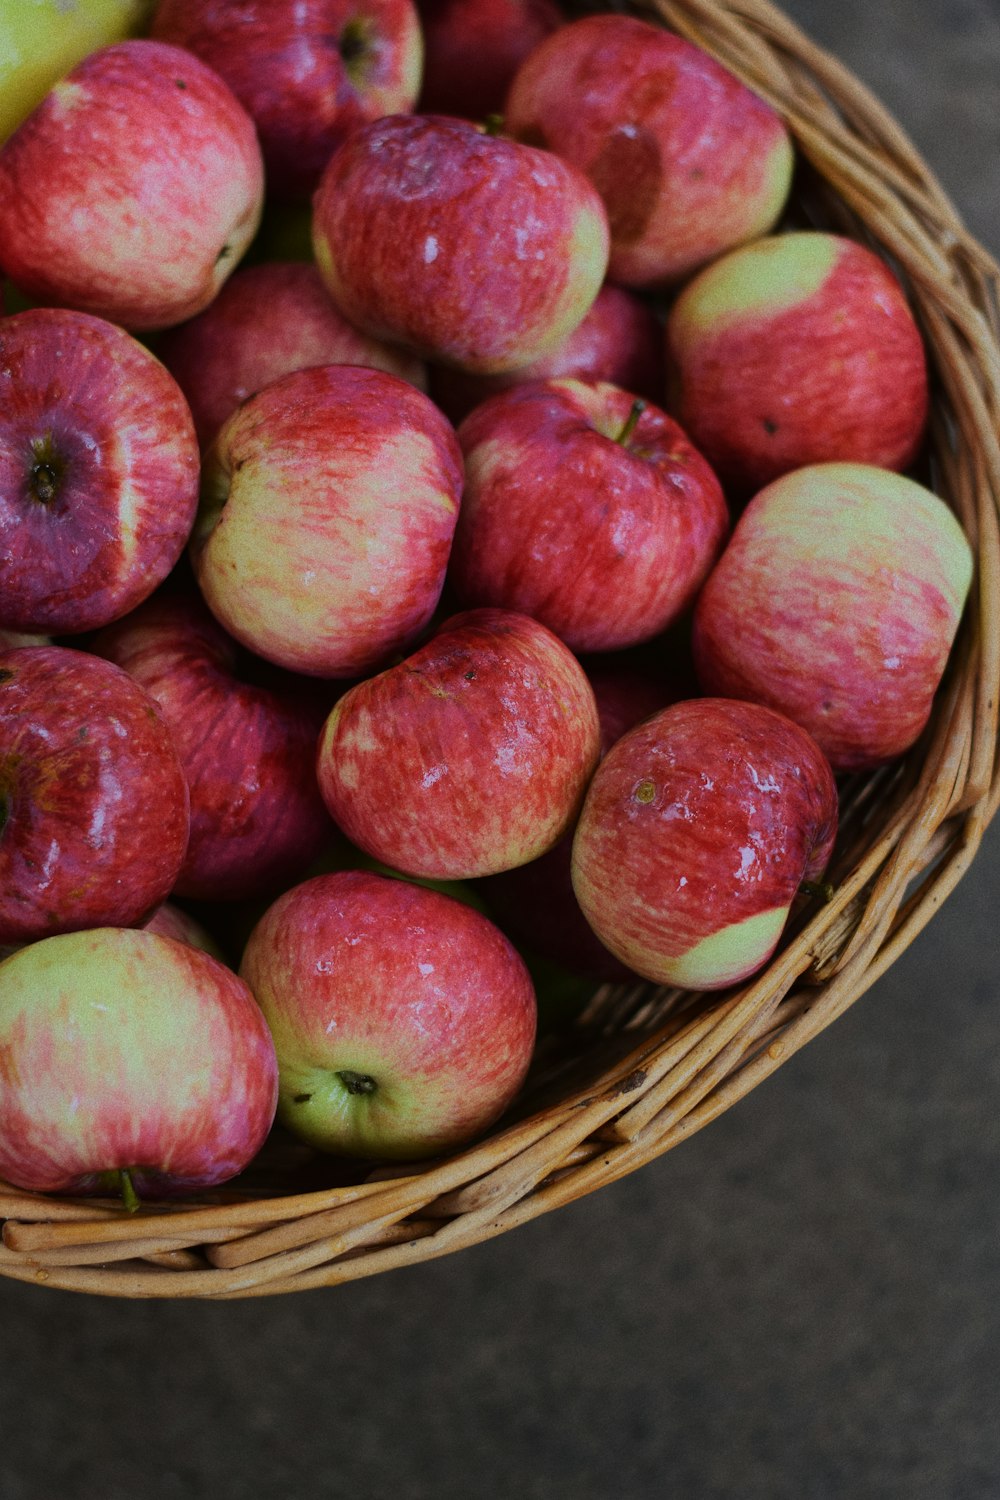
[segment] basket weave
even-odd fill
[[[720,1115],[857,1000],[910,943],[966,871],[1000,799],[996,760],[1000,641],[1000,340],[1000,270],[965,230],[941,189],[903,132],[844,67],[814,45],[766,0],[652,0],[617,7],[666,24],[713,54],[783,114],[795,137],[803,164],[794,212],[804,221],[850,234],[886,254],[907,284],[929,348],[935,390],[927,481],[953,505],[978,555],[976,580],[950,667],[926,733],[905,760],[845,786],[831,901],[802,903],[775,960],[749,984],[722,997],[641,986],[598,989],[581,1020],[543,1050],[517,1114],[480,1143],[445,1161],[357,1178],[278,1138],[247,1177],[190,1205],[147,1205],[131,1216],[113,1203],[45,1198],[0,1185],[2,1274],[64,1288],[119,1296],[228,1298],[286,1292],[346,1281],[451,1252],[506,1231],[635,1170]],[[571,12],[609,7],[570,4]]]

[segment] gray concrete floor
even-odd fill
[[[266,1495],[602,1500],[620,1494],[700,1500],[995,1500],[1000,1491],[1000,1129],[1000,955],[996,909],[1000,870],[1000,826],[992,831],[969,877],[899,964],[842,1020],[710,1129],[627,1180],[473,1252],[338,1290],[256,1304],[113,1304],[0,1280],[5,1359],[0,1364],[0,1500],[233,1500]],[[981,239],[1000,252],[1000,13],[994,0],[788,0],[787,10],[872,84],[912,132]]]

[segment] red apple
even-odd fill
[[[170,901],[161,904],[143,925],[143,930],[180,942],[206,953],[220,962],[224,962],[223,955],[218,945],[203,925],[189,913]]]
[[[427,379],[422,364],[412,356],[360,334],[333,306],[314,265],[288,262],[262,264],[238,269],[208,308],[196,318],[164,334],[157,344],[157,354],[175,377],[190,404],[200,442],[206,448],[227,419],[242,402],[282,376],[310,366],[334,364],[362,365],[389,371],[424,390]]]
[[[190,791],[191,823],[187,854],[174,886],[178,895],[201,899],[240,899],[274,890],[307,867],[333,833],[315,778],[316,742],[332,695],[317,696],[313,683],[293,680],[275,689],[247,680],[237,647],[197,599],[159,597],[98,636],[91,649],[120,666],[155,699],[172,734]]]
[[[120,328],[87,314],[39,308],[0,320],[0,626],[22,632],[70,634],[98,628],[135,607],[166,577],[184,550],[196,516],[200,456],[190,414],[175,380],[149,352]]]
[[[313,191],[332,152],[354,127],[385,115],[411,110],[421,83],[423,47],[417,12],[411,0],[159,0],[152,28],[154,38],[190,49],[222,76],[255,121],[266,165],[269,197],[280,199],[306,198]]]
[[[485,917],[448,897],[414,884],[364,872],[346,872],[312,879],[281,896],[254,928],[240,970],[252,989],[274,1036],[280,1071],[279,1117],[291,1130],[320,1149],[364,1157],[415,1158],[447,1150],[482,1132],[505,1109],[524,1082],[536,1031],[536,1002],[528,971],[508,941]]]
[[[469,416],[458,431],[466,463],[466,485],[448,574],[458,599],[464,605],[493,605],[529,614],[550,628],[574,651],[610,650],[635,645],[660,633],[690,604],[718,554],[729,524],[719,481],[674,421],[656,407],[638,405],[632,395],[613,385],[551,379],[520,386],[492,398]]]
[[[864,465],[826,464],[798,470],[767,486],[748,506],[696,606],[694,642],[696,664],[704,689],[771,705],[809,730],[837,770],[867,769],[903,753],[924,729],[971,584],[972,550],[956,518],[942,500],[916,483],[888,471]]]
[[[819,878],[829,858],[836,830],[837,796],[832,771],[811,736],[783,716],[757,705],[724,699],[700,699],[674,704],[624,736],[605,757],[590,786],[576,832],[572,860],[574,889],[587,920],[604,943],[626,964],[653,982],[700,989],[724,988],[755,972],[774,952],[800,884]]]
[[[0,263],[13,282],[34,301],[84,310],[136,330],[159,328],[190,318],[208,304],[255,234],[263,199],[263,167],[253,123],[222,79],[188,51],[141,39],[96,51],[56,86],[0,151]]]
[[[551,155],[484,132],[465,122],[439,117],[394,116],[357,130],[334,154],[324,174],[314,204],[314,246],[319,269],[338,307],[364,332],[461,368],[489,372],[522,366],[560,344],[584,318],[604,281],[608,250],[607,221],[597,193],[575,168]]]
[[[348,838],[379,861],[410,875],[460,879],[495,873],[537,857],[553,845],[572,822],[598,755],[599,727],[592,690],[579,663],[549,630],[525,616],[484,608],[447,620],[429,642],[400,664],[349,690],[334,708],[321,737],[318,764],[320,788],[332,816]]]
[[[271,1127],[277,1100],[277,1070],[273,1044],[248,986],[221,963],[189,946],[149,932],[105,928],[53,937],[26,947],[0,965],[0,1178],[29,1191],[123,1196],[130,1207],[138,1197],[173,1197],[223,1182],[240,1172],[258,1151]]]
[[[927,367],[923,343],[901,286],[890,269],[873,252],[847,238],[805,230],[764,239],[729,254],[701,273],[679,296],[668,321],[668,340],[675,415],[733,491],[748,495],[786,472],[821,461],[858,462],[894,469],[906,468],[920,448],[928,409]]]
[[[791,139],[779,116],[706,52],[658,26],[623,14],[586,17],[559,29],[528,56],[510,85],[505,110],[506,128],[516,137],[553,150],[586,173],[603,198],[611,228],[610,279],[628,286],[649,286],[675,281],[727,250],[767,232],[778,219],[789,192],[793,162]]]
[[[425,46],[424,78],[418,106],[422,112],[461,116],[478,122],[501,111],[508,86],[522,60],[565,20],[555,0],[417,0]]]
[[[425,395],[392,375],[360,367],[322,366],[289,374],[248,401],[226,423],[205,460],[202,504],[193,539],[193,566],[208,604],[226,630],[254,652],[283,667],[311,675],[348,678],[362,675],[411,643],[430,621],[441,591],[461,494],[461,457],[452,428]]]
[[[559,347],[523,368],[496,375],[476,375],[442,366],[431,371],[431,393],[435,401],[456,425],[488,397],[527,381],[560,377],[612,383],[651,401],[661,402],[665,385],[662,329],[651,307],[629,291],[606,284],[582,322]]]
[[[24,647],[0,652],[0,944],[26,942],[57,933],[98,926],[129,926],[143,921],[171,890],[184,858],[189,822],[187,786],[170,733],[153,699],[117,667],[94,656],[62,647]]]

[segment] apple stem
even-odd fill
[[[627,447],[628,442],[635,430],[642,415],[646,411],[647,403],[641,399],[635,399],[629,414],[620,432],[615,440],[620,446]]]
[[[136,1213],[140,1207],[140,1200],[133,1182],[130,1170],[123,1168],[118,1170],[117,1174],[121,1197],[124,1208],[129,1213]]]
[[[803,881],[799,887],[800,893],[806,896],[817,896],[825,903],[832,901],[835,894],[835,886],[829,882]]]
[[[486,116],[483,122],[483,133],[491,137],[497,137],[502,134],[504,127],[504,115],[497,113],[493,113]]]

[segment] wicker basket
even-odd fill
[[[721,1114],[856,1001],[908,945],[966,871],[1000,797],[995,765],[1000,652],[1000,537],[1000,271],[961,225],[946,197],[898,126],[842,66],[813,45],[766,0],[652,0],[619,8],[659,20],[710,51],[784,114],[803,160],[794,212],[807,221],[861,238],[887,255],[908,284],[931,354],[935,396],[927,478],[957,512],[978,554],[978,572],[960,636],[928,730],[906,760],[845,786],[832,901],[802,904],[775,959],[752,983],[720,997],[641,986],[598,989],[579,1022],[544,1046],[519,1110],[483,1141],[455,1156],[401,1172],[368,1173],[315,1156],[276,1132],[257,1165],[238,1182],[187,1205],[148,1205],[132,1216],[113,1203],[47,1198],[0,1186],[0,1270],[11,1277],[76,1290],[131,1297],[234,1297],[285,1292],[341,1282],[448,1253],[503,1232],[633,1171]]]

